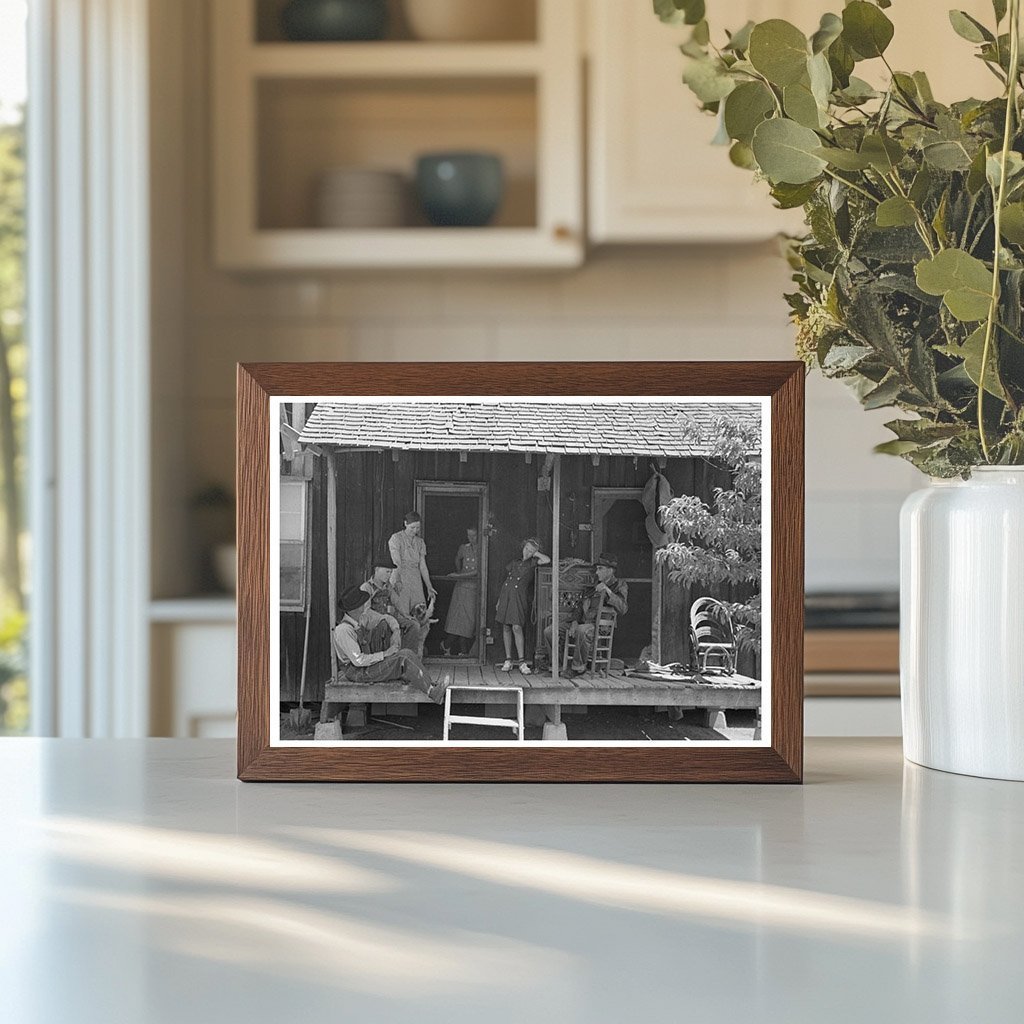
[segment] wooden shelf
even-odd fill
[[[805,673],[868,673],[899,674],[899,632],[895,629],[812,629],[805,632],[805,652],[804,657]]]
[[[472,76],[486,77],[535,76],[543,70],[544,52],[536,43],[487,43],[441,44],[414,42],[383,42],[379,43],[265,43],[252,45],[241,59],[255,78],[402,78],[426,76],[437,78]]]
[[[578,241],[570,235],[561,240],[542,237],[533,228],[405,228],[374,231],[315,229],[257,231],[240,239],[238,248],[223,246],[220,255],[221,266],[240,269],[258,266],[291,269],[310,269],[327,266],[346,268],[378,266],[415,268],[430,265],[453,267],[572,267],[579,263]]]

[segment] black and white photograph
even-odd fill
[[[279,424],[279,442],[271,460],[271,670],[272,744],[281,745],[352,743],[380,745],[551,743],[590,745],[766,745],[770,740],[769,624],[768,505],[762,446],[770,434],[768,401],[760,398],[361,398],[274,398],[270,422]]]

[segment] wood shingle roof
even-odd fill
[[[300,435],[300,441],[350,448],[389,448],[411,450],[517,452],[693,457],[710,453],[708,440],[715,422],[722,417],[737,418],[754,427],[760,424],[761,407],[753,402],[745,403],[616,401],[586,403],[538,402],[509,400],[498,403],[445,401],[435,402],[352,402],[324,401],[317,404]]]

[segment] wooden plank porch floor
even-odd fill
[[[450,671],[453,685],[484,687],[479,693],[452,695],[456,702],[483,704],[509,703],[509,697],[499,692],[487,693],[488,687],[522,687],[526,704],[556,705],[661,706],[736,709],[761,707],[761,686],[759,681],[743,676],[715,677],[713,682],[641,679],[626,676],[620,671],[612,671],[607,677],[587,675],[553,681],[549,672],[524,675],[517,669],[502,673],[495,664],[428,663],[427,668],[435,681]],[[325,700],[332,702],[364,702],[427,703],[425,694],[404,684],[386,683],[360,685],[347,683],[325,685]]]

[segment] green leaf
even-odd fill
[[[757,164],[752,150],[749,145],[741,141],[735,141],[731,147],[729,153],[729,157],[732,164],[747,170],[757,170]]]
[[[919,443],[915,441],[903,440],[892,440],[875,445],[873,449],[873,453],[901,456],[920,447]]]
[[[731,138],[749,145],[756,127],[775,110],[775,101],[770,89],[761,82],[746,82],[738,85],[725,101],[725,126]]]
[[[995,36],[991,32],[975,19],[963,11],[955,10],[949,10],[949,19],[954,31],[963,38],[973,43],[980,44],[987,41],[991,42],[995,40]]]
[[[909,199],[915,204],[919,206],[924,202],[928,195],[934,180],[934,176],[927,164],[922,164],[919,170],[915,176],[908,194]]]
[[[695,25],[705,17],[705,0],[653,0],[653,10],[662,22],[670,24],[681,24]]]
[[[894,171],[904,156],[903,148],[894,139],[878,134],[869,134],[864,137],[859,152],[867,159],[872,167],[884,173],[890,173]]]
[[[732,77],[725,71],[717,60],[705,59],[689,59],[683,74],[683,81],[702,102],[706,104],[722,100],[732,92],[736,85]]]
[[[922,71],[918,71],[913,73],[912,77],[917,87],[918,94],[925,103],[934,103],[934,96],[926,73]]]
[[[814,131],[783,118],[777,118],[759,123],[753,135],[752,148],[761,171],[773,183],[803,184],[818,178],[827,164],[814,152],[820,146],[820,140]]]
[[[980,386],[982,362],[984,350],[985,325],[981,325],[959,346],[940,346],[937,350],[953,358],[962,359],[964,370],[975,386]],[[1005,400],[1005,392],[999,380],[996,365],[996,357],[995,344],[994,339],[990,344],[989,358],[985,369],[985,391],[998,398]]]
[[[940,170],[951,171],[959,171],[968,170],[971,165],[971,158],[960,142],[941,140],[925,144],[922,148],[922,154],[925,160],[934,167]]]
[[[873,4],[860,0],[853,0],[843,10],[843,38],[857,56],[863,59],[879,57],[883,54],[893,38],[894,30],[892,22]]]
[[[845,171],[854,171],[866,169],[871,166],[870,160],[861,153],[846,149],[830,147],[819,147],[813,152],[831,165]]]
[[[828,60],[837,88],[844,89],[848,87],[851,81],[851,75],[855,65],[855,56],[849,46],[845,42],[841,35],[827,50]]]
[[[807,39],[795,26],[781,19],[771,19],[754,26],[752,31],[747,56],[754,67],[770,82],[781,87],[796,83],[804,74],[809,54]]]
[[[725,45],[724,49],[740,53],[745,53],[749,47],[751,33],[756,23],[752,21],[748,21],[745,25],[735,32],[730,35],[729,42]]]
[[[821,111],[814,96],[811,91],[809,82],[803,81],[786,86],[783,90],[783,105],[786,115],[794,121],[807,128],[816,129],[824,126],[824,120]]]
[[[710,41],[710,31],[708,23],[705,19],[701,19],[694,27],[691,37],[692,41],[701,46],[707,46]]]
[[[982,261],[959,249],[946,249],[932,258],[923,260],[916,265],[915,272],[918,287],[929,295],[941,295],[952,315],[963,322],[972,322],[986,318],[989,310],[992,273]]]
[[[861,400],[862,404],[867,411],[892,405],[896,402],[902,389],[900,378],[894,374],[863,396]]]
[[[1012,191],[1016,182],[1024,173],[1024,157],[1012,150],[1006,154],[1006,179],[1008,191]],[[998,188],[1003,165],[1003,155],[1001,151],[990,155],[986,162],[986,177],[994,193]]]
[[[807,63],[807,70],[810,88],[819,109],[823,113],[822,125],[826,124],[830,97],[833,86],[833,77],[827,58],[823,53],[810,58]]]
[[[803,206],[816,192],[818,185],[817,180],[797,185],[786,183],[775,184],[771,189],[771,194],[779,209],[791,209]]]
[[[963,432],[963,425],[956,423],[940,423],[924,418],[914,420],[907,420],[899,419],[886,423],[885,427],[895,434],[899,440],[912,441],[925,444],[953,437]]]
[[[1024,203],[1015,203],[1007,205],[1003,210],[1001,217],[1001,235],[1005,240],[1018,245],[1024,246]]]
[[[841,95],[844,100],[852,104],[857,105],[878,97],[880,94],[870,84],[855,76],[850,76],[848,85],[841,90]]]
[[[1005,18],[1007,11],[1007,0],[993,0],[993,7],[997,25]]]
[[[899,196],[886,199],[875,210],[875,223],[879,228],[910,226],[916,223],[917,217],[914,206],[909,200]]]
[[[839,37],[843,30],[843,23],[841,18],[831,12],[821,15],[819,29],[811,36],[811,43],[812,53],[816,55],[821,53],[825,50]]]
[[[982,147],[971,160],[965,185],[970,195],[975,196],[986,185],[986,166],[988,155],[987,147]]]

